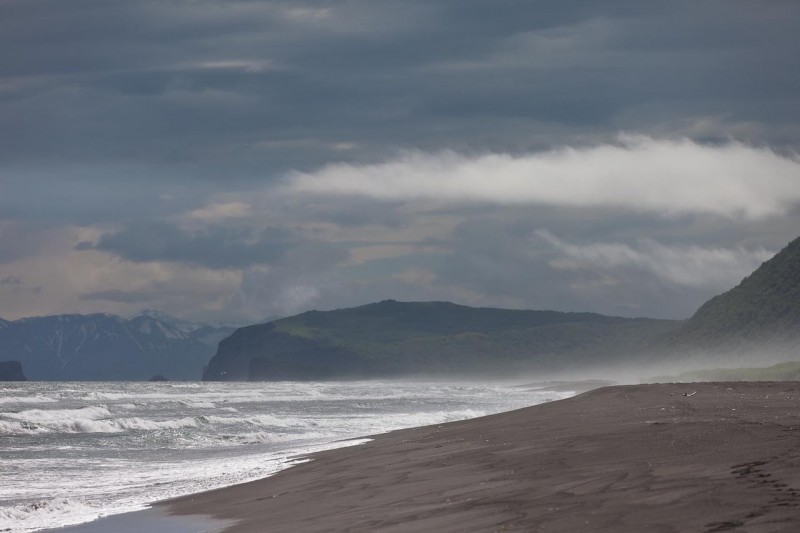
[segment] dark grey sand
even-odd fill
[[[425,531],[668,532],[696,531],[799,532],[800,521],[800,383],[739,383],[665,384],[607,387],[565,400],[482,418],[379,435],[369,444],[314,454],[312,460],[262,480],[162,503],[172,514],[206,514],[239,521],[226,532],[378,531],[391,532]]]

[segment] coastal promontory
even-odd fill
[[[604,316],[599,314],[469,307],[448,302],[405,302],[385,300],[358,307],[328,311],[312,311],[267,323],[241,328],[220,343],[204,374],[204,380],[299,380],[388,376],[445,375],[452,376],[483,375],[508,376],[520,371],[565,369],[580,366],[585,368],[623,361],[635,353],[648,349],[654,340],[679,326],[678,321]]]
[[[21,362],[16,360],[9,361],[0,361],[0,381],[27,381],[27,379],[23,372]]]

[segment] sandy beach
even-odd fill
[[[364,445],[314,454],[310,460],[266,479],[162,503],[168,512],[181,515],[203,514],[237,522],[225,532],[296,531],[539,531],[556,532],[697,531],[800,532],[800,382],[782,383],[714,383],[617,386],[594,390],[569,399],[478,419],[387,433]]]

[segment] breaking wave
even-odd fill
[[[151,419],[139,417],[127,417],[115,418],[106,406],[61,410],[29,410],[16,413],[7,413],[0,415],[0,435],[28,435],[42,433],[119,433],[131,431],[154,431],[171,429],[194,428],[213,425],[218,426],[244,426],[266,428],[291,428],[298,429],[316,427],[319,423],[299,418],[284,418],[268,415],[259,415],[239,417],[212,415],[204,415],[166,419]]]

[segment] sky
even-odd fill
[[[705,300],[730,288],[800,234],[800,6],[795,0],[575,0],[343,0],[339,1],[171,0],[0,0],[0,317],[8,319],[51,314],[105,312],[127,316],[149,307],[189,320],[249,323],[314,309],[333,309],[383,300],[444,300],[476,306],[587,311],[623,316],[687,319]]]

